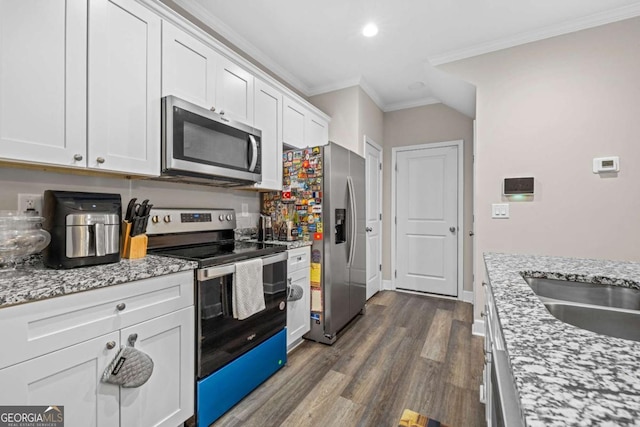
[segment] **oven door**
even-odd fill
[[[203,176],[225,177],[239,180],[261,182],[261,132],[254,128],[228,119],[223,116],[172,96],[163,97],[163,172],[173,174],[195,174]]]
[[[197,356],[198,379],[202,379],[271,337],[286,327],[286,298],[287,254],[283,252],[276,255],[263,257],[263,285],[266,309],[244,320],[233,319],[232,309],[232,294],[235,265],[230,264],[198,270],[197,294],[198,326]]]

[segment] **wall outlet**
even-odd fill
[[[43,211],[43,198],[42,194],[28,194],[22,193],[18,195],[18,208],[19,212],[24,213],[33,213],[38,215],[42,215]]]

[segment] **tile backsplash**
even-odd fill
[[[57,172],[7,167],[2,166],[0,170],[0,210],[16,210],[19,193],[43,194],[46,189],[56,190],[113,193],[119,193],[125,206],[129,198],[148,199],[157,207],[174,208],[233,208],[237,212],[237,228],[257,227],[260,208],[259,192],[249,190],[234,190],[222,188],[140,179],[130,179],[123,177],[88,176]],[[248,216],[242,216],[242,204],[248,206]]]

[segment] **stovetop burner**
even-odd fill
[[[222,241],[196,245],[189,245],[169,248],[155,249],[148,251],[152,254],[184,259],[198,262],[199,268],[203,268],[269,255],[285,251],[286,247],[281,245],[242,241]]]

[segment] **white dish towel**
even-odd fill
[[[235,319],[243,320],[265,309],[265,304],[263,288],[263,276],[262,274],[263,266],[261,258],[255,258],[247,261],[236,263],[233,284],[232,302],[233,308],[233,315]]]

